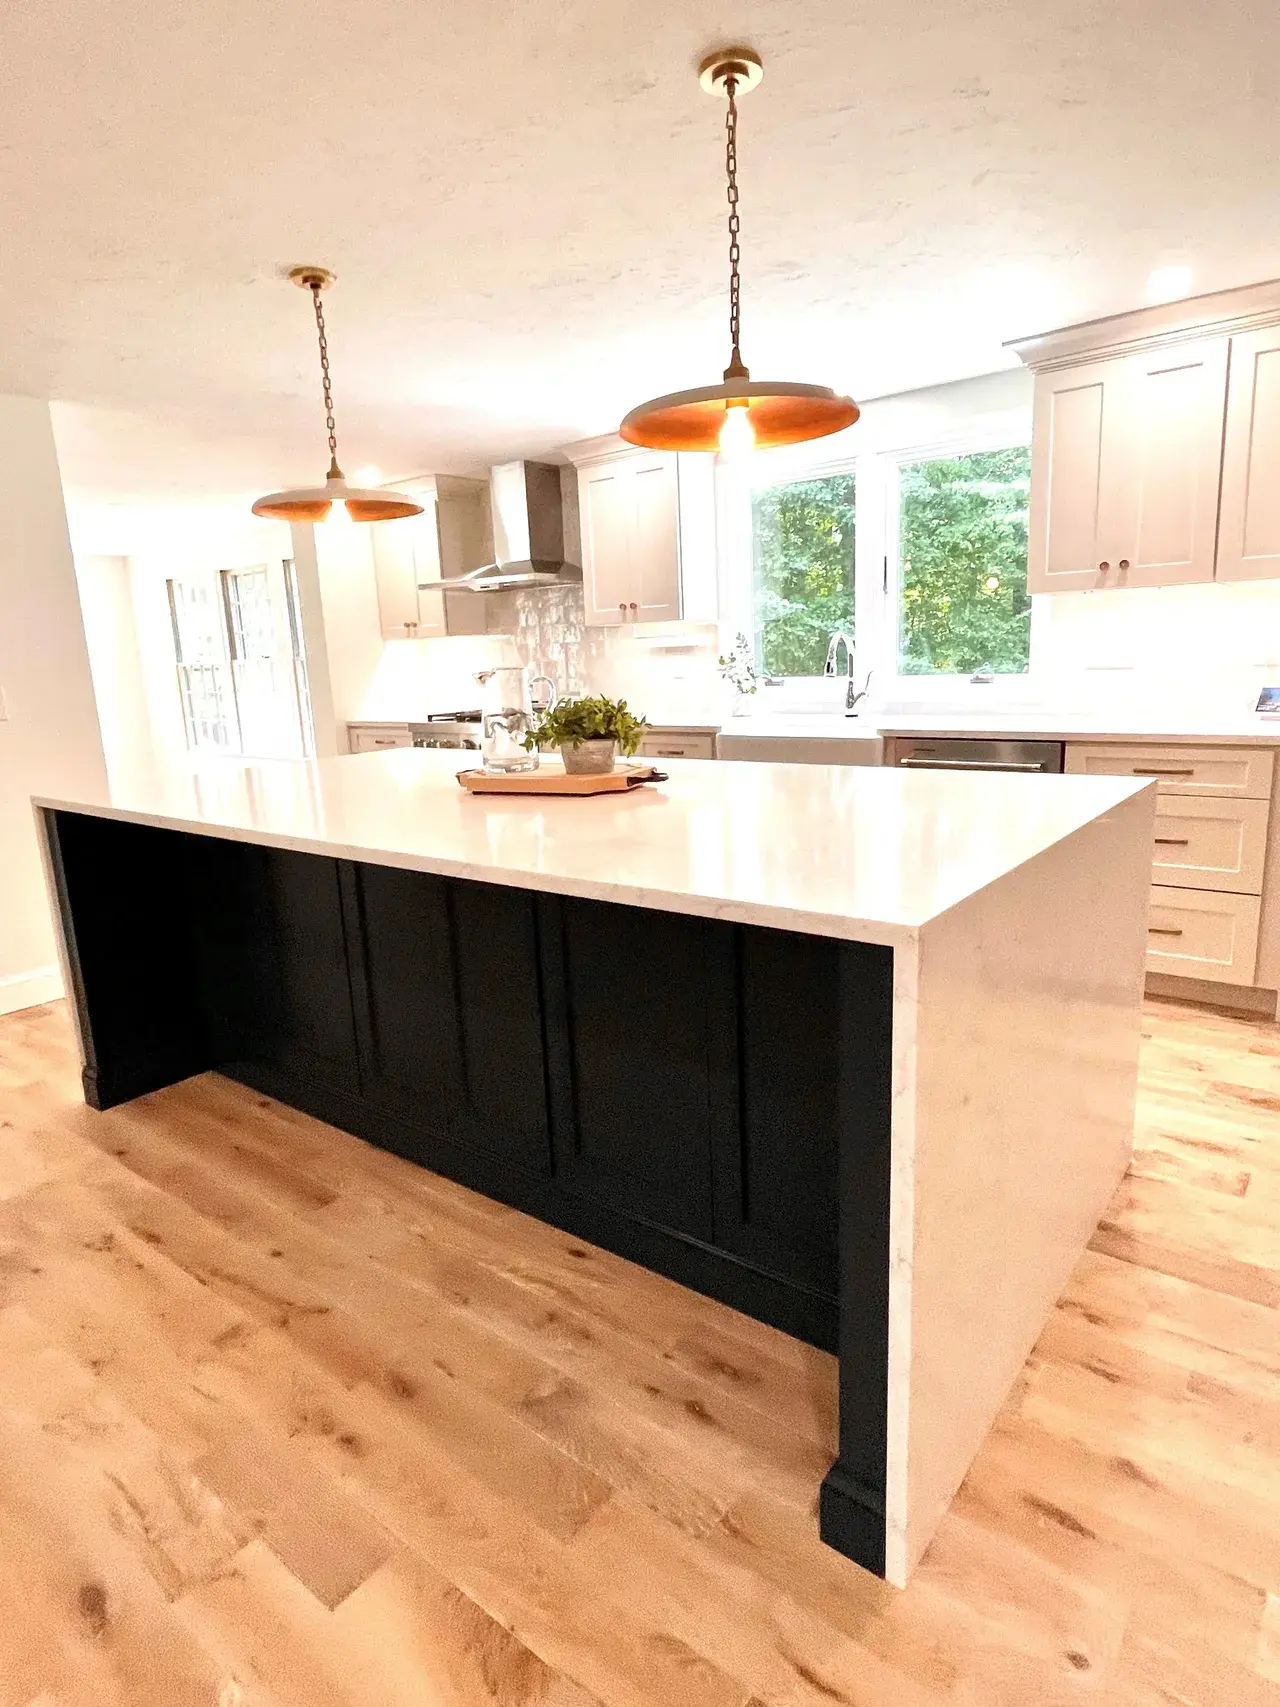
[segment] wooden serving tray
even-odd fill
[[[646,783],[666,780],[666,774],[649,765],[620,766],[608,774],[574,774],[541,769],[535,771],[503,774],[487,773],[482,768],[457,772],[457,781],[472,794],[501,795],[549,795],[587,797],[608,794],[625,794]]]

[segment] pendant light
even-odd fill
[[[296,286],[311,291],[318,335],[323,394],[331,460],[324,486],[276,492],[259,499],[252,505],[253,514],[291,522],[319,522],[328,518],[334,503],[344,503],[348,514],[355,522],[379,522],[422,514],[424,506],[408,495],[380,488],[349,487],[337,461],[337,447],[326,333],[321,293],[334,283],[335,274],[319,266],[293,267],[287,276]]]
[[[837,432],[855,423],[861,414],[856,402],[825,387],[797,382],[752,380],[740,353],[739,200],[737,178],[737,97],[754,89],[764,76],[760,58],[749,48],[727,48],[709,56],[700,66],[699,79],[703,91],[727,99],[726,160],[730,276],[729,325],[731,353],[723,384],[691,389],[655,398],[633,409],[620,424],[621,437],[634,444],[660,450],[721,452],[730,457],[752,449],[804,442]]]

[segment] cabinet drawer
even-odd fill
[[[1159,884],[1257,895],[1261,893],[1270,805],[1264,800],[1187,796],[1179,798],[1167,797],[1157,803],[1152,879]]]
[[[1152,886],[1146,963],[1147,970],[1247,986],[1252,983],[1256,965],[1260,902],[1257,896]]]
[[[1270,799],[1274,756],[1271,749],[1256,747],[1127,744],[1123,743],[1068,744],[1065,767],[1068,773],[1096,775],[1129,775],[1157,780],[1161,793],[1231,796],[1261,800]]]
[[[642,739],[639,752],[647,757],[687,758],[694,759],[713,759],[715,755],[715,738],[712,734],[652,731]]]
[[[348,730],[350,750],[354,753],[371,752],[393,747],[411,747],[412,740],[408,727],[397,725],[349,725]]]

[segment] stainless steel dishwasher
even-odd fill
[[[906,768],[1033,773],[1062,773],[1064,766],[1064,744],[1060,742],[1010,739],[934,738],[908,738],[896,737],[893,765]]]

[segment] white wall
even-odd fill
[[[106,771],[48,404],[34,399],[0,396],[0,686],[6,715],[0,719],[0,1012],[50,999],[60,991],[54,936],[30,803],[31,793],[75,793],[100,786]]]
[[[1251,710],[1263,682],[1280,683],[1280,580],[1062,594],[1036,601],[1034,667],[1039,692],[1047,700],[1090,707],[1159,706],[1162,711],[1241,713]]]
[[[134,612],[129,559],[119,555],[80,555],[75,566],[104,755],[110,780],[116,784],[152,768],[155,755]]]
[[[123,706],[115,688],[103,695],[104,739],[113,776],[152,766],[180,766],[189,761],[178,685],[166,580],[281,561],[291,555],[290,529],[284,524],[253,517],[248,499],[193,505],[69,505],[69,519],[87,620],[93,606],[89,640],[94,679],[115,684],[140,683]],[[97,568],[109,558],[127,561],[128,605],[123,602],[121,582]]]

